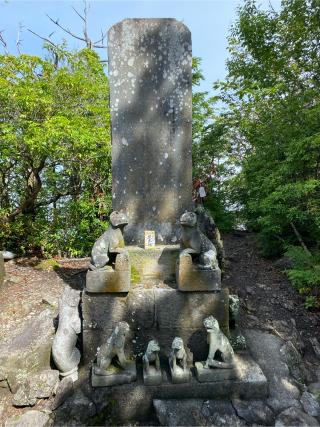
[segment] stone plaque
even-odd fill
[[[145,233],[145,249],[152,248],[156,247],[155,246],[155,232],[150,230],[146,230]]]
[[[181,214],[192,207],[192,193],[191,122],[192,118],[192,67],[191,34],[184,24],[173,19],[127,19],[111,27],[109,31],[109,70],[112,140],[113,209],[125,211],[129,219],[129,224],[125,230],[125,239],[127,244],[144,246],[144,230],[156,230],[156,244],[170,244],[178,242],[180,232],[178,221]]]

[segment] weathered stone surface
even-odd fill
[[[50,416],[46,413],[34,410],[31,410],[21,415],[12,417],[8,419],[5,423],[5,427],[47,427],[51,425]]]
[[[93,294],[83,293],[82,302],[83,324],[83,343],[84,357],[86,364],[95,358],[97,348],[110,336],[115,325],[120,321],[126,321],[130,326],[132,333],[127,345],[129,353],[140,354],[144,352],[148,341],[156,337],[164,354],[169,355],[173,338],[178,335],[183,339],[187,352],[190,348],[196,360],[203,360],[207,357],[208,351],[206,341],[206,333],[202,322],[205,317],[212,314],[218,319],[221,329],[228,335],[229,318],[228,309],[228,290],[224,289],[220,292],[182,293],[175,289],[169,288],[160,288],[146,289],[137,287],[132,289],[128,294]]]
[[[320,382],[315,382],[308,385],[308,390],[309,392],[315,394],[319,394],[320,396]]]
[[[131,284],[143,283],[151,281],[156,281],[175,282],[175,273],[176,263],[179,253],[179,245],[158,245],[153,248],[144,249],[137,246],[128,246],[127,249],[129,254],[131,266]]]
[[[240,417],[250,424],[266,425],[267,426],[273,425],[274,421],[274,415],[272,411],[263,401],[259,400],[242,401],[240,400],[233,400],[233,405],[239,417]]]
[[[162,367],[162,384],[155,386],[151,385],[145,386],[142,379],[141,371],[138,370],[138,377],[136,382],[120,386],[100,388],[89,394],[100,408],[101,402],[107,402],[110,398],[113,404],[109,406],[109,412],[110,416],[115,416],[118,422],[145,419],[150,414],[153,399],[205,399],[223,398],[264,399],[268,394],[268,387],[266,379],[258,366],[248,355],[243,354],[241,355],[236,355],[240,369],[240,377],[236,380],[229,380],[212,383],[200,383],[193,376],[189,383],[175,384],[171,382],[169,371],[164,364]]]
[[[220,427],[230,426],[237,427],[246,425],[245,421],[238,417],[230,401],[218,400],[208,400],[203,403],[201,413],[205,416],[206,420],[205,425],[222,426]]]
[[[80,296],[80,292],[71,288],[66,286],[59,300],[59,322],[57,331],[53,341],[52,350],[52,355],[54,363],[61,373],[62,376],[71,375],[76,381],[78,366],[81,355],[79,350],[76,346],[77,340],[77,336],[81,331],[81,321],[79,312]]]
[[[319,417],[320,415],[320,407],[319,402],[318,402],[313,394],[308,392],[304,392],[302,395],[300,400],[304,410],[306,413],[314,417]]]
[[[213,269],[200,269],[192,260],[191,256],[180,256],[176,272],[178,287],[180,291],[217,291],[221,289],[221,271],[219,268]]]
[[[290,407],[278,415],[275,422],[275,427],[291,427],[295,426],[300,427],[318,427],[319,425],[317,420],[311,416],[306,414],[297,408],[295,407]]]
[[[14,377],[21,374],[21,372],[32,372],[50,368],[50,358],[53,336],[54,336],[53,315],[51,309],[45,309],[39,316],[26,320],[22,326],[16,329],[14,333],[10,336],[10,340],[0,342],[0,365],[6,373],[9,383],[14,383]]]
[[[197,379],[201,382],[215,382],[219,381],[236,379],[238,377],[238,373],[236,369],[220,369],[214,368],[216,369],[205,368],[205,362],[196,362],[195,364],[195,368]]]
[[[87,396],[84,393],[81,389],[76,389],[73,395],[54,411],[53,415],[54,421],[54,425],[60,426],[63,425],[72,425],[76,426],[83,425],[88,425],[88,420],[96,414],[96,408],[92,400]]]
[[[267,403],[275,412],[282,411],[290,406],[301,407],[299,400],[300,396],[300,393],[298,389],[293,383],[290,377],[289,369],[286,363],[282,359],[280,351],[283,345],[283,340],[276,336],[260,331],[246,329],[244,333],[246,340],[248,349],[265,374],[269,382],[270,396]]]
[[[28,383],[24,383],[26,384],[21,385],[17,391],[14,395],[12,400],[12,404],[19,407],[22,406],[33,406],[35,405],[37,401],[36,396],[33,395],[30,388],[30,384]]]
[[[0,250],[0,288],[3,285],[5,276],[5,275],[4,258],[2,253]]]
[[[201,409],[203,404],[203,400],[197,399],[178,400],[178,399],[167,400],[153,399],[153,404],[157,417],[159,421],[162,426],[201,426],[205,425],[205,418],[201,412]]]
[[[130,289],[130,281],[131,271],[129,261],[125,270],[121,270],[117,269],[117,262],[115,269],[109,268],[111,269],[99,270],[88,270],[86,277],[86,290],[93,293],[106,292],[128,292]]]
[[[31,374],[19,388],[13,397],[13,401],[12,402],[14,406],[32,406],[36,403],[36,399],[47,398],[54,394],[57,387],[59,383],[59,371],[55,370],[47,370],[37,373]]]
[[[191,71],[191,35],[185,25],[173,19],[126,19],[109,29],[109,67],[112,140],[113,210],[125,210],[130,222],[125,231],[126,243],[142,245],[144,238],[144,230],[155,230],[157,243],[173,243],[178,241],[179,235],[178,219],[184,211],[190,209],[192,184],[191,137],[192,80]]]
[[[74,383],[71,377],[64,377],[59,384],[57,388],[55,398],[49,406],[49,409],[53,411],[63,404],[69,397],[73,395],[74,391]]]
[[[93,367],[92,374],[92,387],[102,387],[126,384],[135,381],[137,377],[135,362],[127,363],[126,369],[120,370],[116,370],[105,375],[97,375],[95,372],[95,364]]]

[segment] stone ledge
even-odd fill
[[[212,383],[200,383],[193,375],[189,383],[173,384],[170,380],[169,367],[162,367],[163,373],[163,384],[155,386],[143,384],[141,366],[138,370],[138,380],[133,383],[120,386],[108,387],[96,389],[92,392],[93,400],[100,401],[111,398],[114,405],[112,411],[119,421],[136,420],[146,419],[152,410],[152,403],[153,399],[190,399],[194,398],[205,399],[225,398],[232,399],[238,398],[245,399],[263,399],[267,397],[269,393],[267,380],[259,366],[253,360],[247,353],[235,354],[236,363],[238,367],[239,375],[238,379],[219,381]]]

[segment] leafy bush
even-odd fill
[[[287,274],[294,286],[301,294],[306,295],[306,307],[320,307],[320,251],[313,252],[315,253],[308,252],[301,247],[293,246],[289,246],[285,254],[292,260],[294,265],[292,269],[288,270]]]

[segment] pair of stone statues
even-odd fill
[[[135,381],[137,377],[135,364],[134,360],[126,358],[124,349],[126,339],[129,333],[129,325],[125,322],[119,322],[107,342],[98,349],[96,362],[93,366],[92,381],[92,386],[107,386],[126,383]],[[232,347],[227,338],[220,330],[218,322],[212,315],[203,320],[206,329],[209,348],[208,356],[205,362],[195,362],[195,368],[197,377],[200,382],[216,381],[222,379],[229,379],[235,377],[234,362],[234,353]],[[173,383],[182,383],[189,382],[191,378],[191,372],[187,362],[187,354],[183,344],[183,340],[179,337],[175,337],[172,343],[171,350],[169,356],[169,364]],[[160,351],[159,343],[155,340],[151,340],[148,344],[145,352],[142,358],[143,366],[143,377],[145,385],[158,385],[162,383],[162,374],[159,355]],[[224,371],[223,375],[219,374]]]
[[[193,212],[186,212],[180,218],[181,231],[180,253],[176,270],[176,277],[180,291],[202,291],[219,290],[221,283],[221,273],[217,259],[217,252],[213,243],[199,229],[197,225],[197,215]],[[123,235],[124,227],[129,223],[125,213],[114,211],[110,216],[110,226],[107,230],[95,243],[92,250],[91,262],[87,276],[87,290],[90,292],[128,292],[130,288],[130,263],[128,253],[125,247]]]

